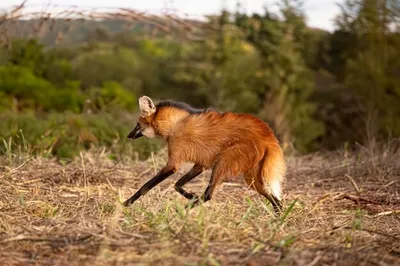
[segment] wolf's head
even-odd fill
[[[139,98],[140,116],[138,121],[134,129],[129,133],[128,138],[136,139],[141,137],[144,136],[148,138],[154,138],[156,134],[155,131],[153,124],[154,120],[154,115],[156,111],[156,107],[151,99],[147,96],[143,96]]]

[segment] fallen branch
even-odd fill
[[[28,236],[23,235],[19,235],[5,239],[0,243],[3,243],[18,241],[23,241],[42,242],[54,242],[73,243],[77,243],[82,242],[92,237],[92,234],[87,234],[85,235],[80,237],[74,238],[70,237],[50,238],[43,238]]]
[[[359,206],[360,202],[368,203],[376,205],[380,205],[380,204],[370,200],[357,196],[347,194],[343,193],[334,198],[334,200],[339,200],[346,199],[350,200],[358,204]]]
[[[346,174],[345,175],[350,181],[354,189],[356,190],[357,194],[360,194],[361,191],[354,180],[350,175]]]
[[[310,212],[313,212],[319,205],[325,201],[330,197],[331,197],[331,194],[329,193],[327,194],[326,194],[321,197],[314,203],[312,208]]]
[[[1,179],[12,174],[16,172],[22,167],[29,161],[32,159],[30,158],[27,159],[27,160],[22,163],[22,164],[15,168],[5,174],[1,176],[0,175],[0,179]]]
[[[400,210],[390,210],[392,211],[387,211],[379,213],[373,216],[375,217],[384,216],[394,214],[400,214]]]

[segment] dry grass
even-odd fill
[[[220,185],[211,201],[187,214],[183,207],[187,201],[175,191],[173,186],[178,176],[170,178],[143,197],[130,208],[124,208],[120,203],[130,196],[164,164],[165,155],[161,154],[154,157],[147,162],[112,162],[103,154],[86,154],[66,165],[51,159],[35,158],[28,160],[22,157],[17,160],[11,156],[1,157],[0,182],[0,261],[6,265],[179,265],[400,265],[400,166],[399,153],[388,152],[376,157],[362,153],[355,155],[343,153],[330,153],[288,158],[289,173],[286,188],[286,211],[284,217],[274,219],[271,206],[253,191],[247,190],[240,178],[233,178]],[[188,185],[188,189],[201,193],[205,187],[210,173],[206,173]]]

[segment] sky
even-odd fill
[[[49,5],[53,8],[66,8],[75,5],[82,8],[113,8],[124,7],[154,13],[161,12],[167,8],[176,10],[181,14],[188,15],[192,17],[199,17],[208,14],[216,14],[223,8],[233,11],[236,9],[236,4],[238,0],[111,0],[27,0],[26,6],[31,9],[38,10],[44,10]],[[304,9],[307,16],[307,24],[312,27],[316,27],[331,31],[334,27],[332,20],[339,12],[338,4],[344,0],[305,0]],[[272,11],[276,10],[276,4],[277,0],[239,0],[241,4],[243,11],[250,13],[262,13],[265,5]],[[23,0],[0,0],[0,8],[4,9],[21,3]]]

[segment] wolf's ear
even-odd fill
[[[156,108],[152,100],[147,96],[143,96],[139,98],[139,105],[142,118],[143,117],[149,116],[153,114],[156,110]]]

